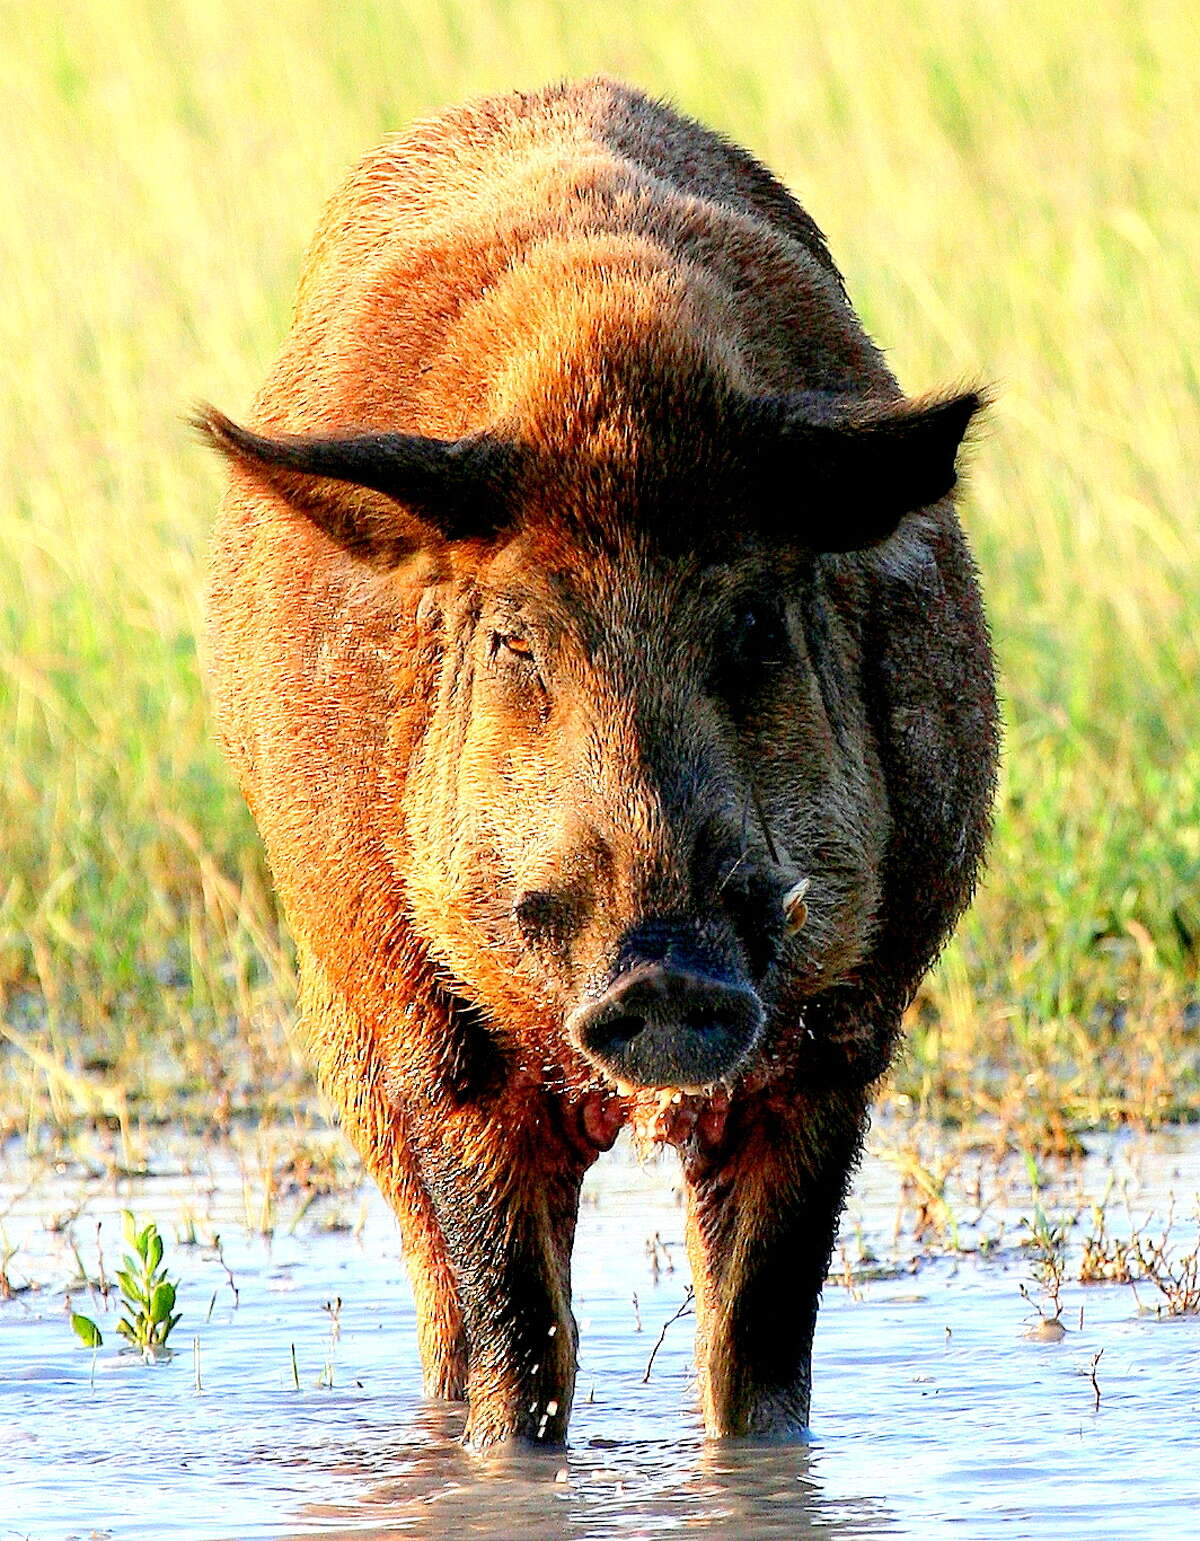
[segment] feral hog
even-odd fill
[[[470,104],[387,141],[359,166],[328,209],[303,275],[293,329],[245,428],[207,410],[200,424],[233,469],[216,536],[210,600],[212,680],[220,733],[256,818],[299,951],[304,1029],[323,1085],[398,1217],[414,1290],[428,1393],[468,1401],[468,1440],[562,1442],[572,1401],[577,1339],[570,1301],[571,1248],[582,1176],[623,1126],[678,1147],[685,1173],[704,1419],[712,1435],[795,1436],[809,1419],[811,1343],[820,1292],[874,1083],[888,1065],[905,1007],[970,895],[987,833],[997,745],[993,674],[974,570],[951,504],[957,454],[979,396],[906,399],[853,312],[819,229],[750,154],[633,90],[603,80]]]

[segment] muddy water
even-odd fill
[[[690,1389],[691,1321],[670,1324],[647,1382],[644,1372],[659,1331],[687,1297],[675,1168],[669,1159],[647,1168],[619,1146],[589,1180],[575,1264],[582,1367],[570,1453],[518,1462],[482,1461],[459,1448],[460,1413],[420,1399],[412,1311],[389,1214],[369,1186],[265,1195],[266,1175],[282,1158],[258,1136],[217,1148],[163,1140],[144,1177],[116,1179],[75,1160],[31,1166],[11,1149],[0,1164],[0,1254],[13,1295],[0,1303],[0,1537],[236,1538],[321,1536],[638,1537],[1042,1537],[1200,1536],[1200,1318],[1155,1315],[1163,1296],[1153,1284],[1079,1284],[1079,1249],[1101,1199],[1111,1236],[1159,1235],[1174,1201],[1173,1259],[1195,1247],[1200,1135],[1093,1140],[1087,1161],[1039,1177],[1048,1224],[1077,1218],[1067,1247],[1058,1341],[1038,1321],[1055,1311],[1034,1277],[1025,1219],[1034,1213],[1026,1163],[928,1145],[914,1174],[909,1134],[882,1128],[859,1177],[817,1331],[813,1442],[791,1449],[715,1447],[702,1440]],[[161,1225],[182,1311],[172,1361],[149,1366],[116,1351],[115,1316],[78,1278],[115,1269],[123,1205]],[[106,1332],[96,1356],[73,1339],[64,1312],[64,1292]]]

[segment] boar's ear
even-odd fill
[[[776,399],[765,405],[767,418],[774,421],[762,467],[771,485],[764,489],[777,522],[786,506],[802,496],[804,511],[797,522],[777,532],[821,552],[845,552],[877,545],[893,534],[904,515],[931,505],[950,492],[957,482],[956,457],[971,420],[986,403],[982,393],[972,391],[948,398],[868,404],[847,402],[846,398],[811,393]],[[780,495],[790,488],[786,503]]]
[[[451,442],[402,433],[371,432],[334,436],[264,436],[237,425],[214,408],[206,406],[197,411],[192,423],[205,440],[231,462],[267,482],[307,515],[345,549],[378,565],[391,566],[422,542],[420,529],[370,499],[356,498],[347,489],[365,489],[387,495],[447,539],[489,536],[509,522],[510,487],[514,458],[513,447],[482,433]]]

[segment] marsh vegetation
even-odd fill
[[[0,810],[0,982],[5,1002],[0,1109],[11,1128],[84,1114],[133,1119],[272,1107],[302,1080],[285,1035],[292,959],[249,819],[210,738],[196,661],[204,548],[219,480],[183,426],[197,397],[245,406],[282,334],[304,243],[325,197],[361,152],[388,129],[468,94],[604,68],[663,92],[756,150],[788,179],[828,233],[859,309],[909,389],[958,375],[995,381],[998,401],[971,470],[963,511],[981,562],[1001,664],[1008,740],[993,859],[977,904],[912,1012],[912,1050],[893,1087],[925,1112],[1037,1121],[1059,1142],[1079,1125],[1188,1116],[1200,1109],[1200,718],[1195,495],[1200,297],[1194,253],[1200,221],[1194,182],[1196,23],[1181,5],[992,8],[915,0],[887,12],[753,6],[732,31],[721,5],[566,10],[546,0],[478,8],[294,5],[287,27],[222,5],[69,4],[24,18],[3,54],[7,225],[20,233],[0,307],[5,371],[0,656],[7,757]]]

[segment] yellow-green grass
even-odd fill
[[[9,1124],[87,1111],[121,1117],[260,1104],[305,1084],[285,1041],[292,968],[255,834],[209,736],[196,662],[204,545],[220,477],[181,424],[197,397],[244,410],[284,331],[302,250],[330,190],[379,135],[465,96],[605,69],[653,89],[752,147],[788,180],[828,234],[859,310],[911,390],[981,376],[999,389],[990,428],[976,451],[963,509],[982,565],[1003,675],[1008,740],[994,854],[978,903],[914,1010],[913,1047],[894,1084],[932,1109],[1071,1121],[1180,1115],[1200,1108],[1197,960],[1200,943],[1200,537],[1198,527],[1200,40],[1192,6],[1151,0],[1073,5],[997,0],[899,0],[896,4],[683,0],[353,0],[252,7],[226,0],[67,0],[53,7],[8,7],[0,68],[4,277],[0,286],[3,796],[0,808],[0,987],[5,995],[0,1108]]]

